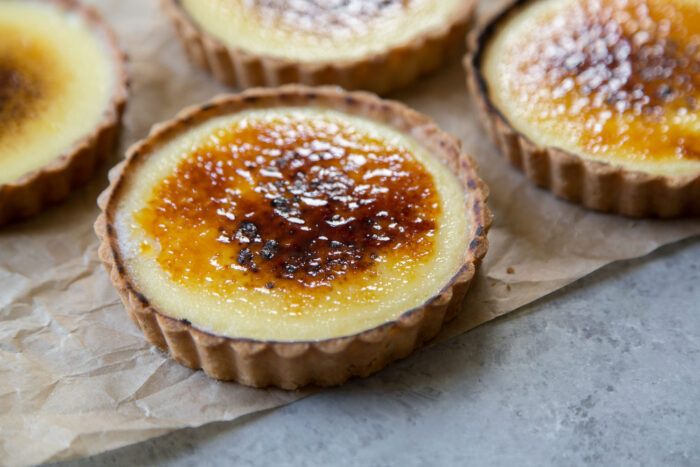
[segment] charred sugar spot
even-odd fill
[[[241,249],[237,258],[237,262],[239,265],[246,266],[250,265],[252,261],[253,255],[250,249],[246,247]]]
[[[283,197],[278,197],[271,200],[271,204],[274,208],[279,210],[283,212],[289,212],[290,208],[290,201]]]
[[[249,221],[244,221],[239,225],[238,232],[239,235],[251,240],[257,237],[258,233],[258,229],[257,225],[253,222]]]
[[[262,250],[261,254],[264,259],[269,260],[273,258],[279,249],[279,245],[277,241],[273,240],[268,240],[265,244]]]

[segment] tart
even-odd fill
[[[700,215],[700,3],[696,0],[524,0],[513,3],[471,37],[472,54],[465,59],[478,108],[495,142],[508,159],[538,185],[549,189],[558,196],[596,210],[642,217],[672,217]]]
[[[436,69],[453,53],[463,47],[466,31],[474,10],[475,0],[328,0],[299,0],[292,2],[281,0],[163,0],[163,4],[191,60],[225,84],[242,88],[257,86],[276,86],[288,83],[300,83],[309,85],[336,84],[348,89],[362,89],[383,93],[408,84],[421,75]]]
[[[133,321],[142,329],[147,339],[188,367],[201,368],[212,377],[258,387],[271,385],[287,388],[336,385],[355,375],[367,375],[406,355],[437,334],[443,322],[455,316],[486,249],[491,215],[484,202],[488,191],[455,138],[441,131],[430,119],[399,104],[364,93],[347,93],[337,88],[289,86],[270,90],[254,89],[239,95],[222,96],[202,106],[186,109],[171,122],[156,126],[148,137],[131,148],[125,161],[112,170],[110,186],[97,201],[103,211],[95,226],[101,241],[100,255]]]
[[[45,206],[65,198],[70,191],[87,180],[98,163],[106,157],[116,143],[127,92],[124,57],[112,32],[93,9],[87,8],[72,0],[34,1],[0,0],[0,224],[33,215]]]

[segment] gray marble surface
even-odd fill
[[[664,248],[643,259],[613,264],[542,300],[452,340],[423,351],[367,379],[354,380],[341,387],[325,391],[284,408],[230,422],[189,429],[90,458],[59,464],[65,467],[96,465],[168,465],[177,466],[238,465],[524,465],[700,465],[700,239],[696,238]]]

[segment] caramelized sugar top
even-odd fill
[[[51,53],[44,44],[35,41],[20,30],[9,25],[0,25],[0,135],[16,133],[20,128],[23,121],[27,121],[38,114],[52,94],[58,91],[60,84],[51,79],[52,74],[58,72],[56,62]]]
[[[400,13],[408,4],[412,0],[296,0],[291,2],[286,0],[243,0],[243,5],[256,12],[262,22],[292,31],[300,31],[319,36],[348,36],[362,32],[368,27],[368,23],[379,18],[387,18]]]
[[[564,131],[575,136],[588,154],[622,152],[637,160],[656,159],[700,159],[700,135],[688,126],[696,125],[700,107],[700,5],[680,0],[576,0],[553,14],[546,15],[517,46],[509,50],[507,60],[511,60],[509,83],[528,112],[538,123],[567,122]]]
[[[432,253],[436,221],[441,209],[438,194],[432,177],[407,149],[356,131],[351,124],[293,117],[275,117],[267,120],[242,120],[216,132],[179,164],[172,174],[157,185],[152,198],[134,217],[154,242],[142,245],[144,253],[156,253],[158,263],[172,279],[184,284],[197,283],[219,294],[242,285],[255,288],[316,288],[351,278],[354,274],[371,271],[376,263],[401,256],[415,261]]]

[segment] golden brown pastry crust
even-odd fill
[[[79,141],[70,149],[54,159],[48,164],[25,175],[13,182],[0,185],[0,225],[16,219],[26,218],[34,215],[44,208],[66,198],[71,191],[87,181],[101,162],[105,160],[117,144],[121,126],[121,121],[128,94],[128,81],[126,67],[126,56],[120,47],[115,34],[94,8],[84,6],[76,0],[39,0],[50,2],[67,11],[79,13],[90,27],[103,37],[115,69],[115,87],[112,98],[101,119],[93,130]]]
[[[469,52],[464,59],[464,65],[467,71],[467,85],[471,89],[480,118],[493,141],[505,157],[537,185],[549,190],[559,197],[594,210],[621,214],[632,217],[660,217],[665,218],[700,215],[700,173],[672,177],[631,170],[612,164],[583,158],[561,149],[536,145],[525,135],[516,130],[490,100],[485,79],[480,69],[481,58],[487,43],[501,22],[512,10],[532,0],[517,0],[509,3],[506,7],[491,18],[484,21],[470,34],[468,42]]]
[[[462,5],[449,22],[442,27],[417,36],[411,41],[391,48],[383,52],[370,55],[358,60],[311,62],[301,62],[251,54],[243,50],[226,46],[213,36],[197,26],[181,6],[178,0],[161,0],[164,9],[173,24],[190,60],[213,75],[218,80],[226,85],[242,88],[261,86],[278,86],[290,83],[312,85],[334,84],[350,90],[361,89],[383,94],[411,83],[420,76],[435,70],[451,55],[463,47],[465,37],[476,6],[476,0],[464,0]]]
[[[291,389],[308,385],[327,386],[340,384],[352,376],[367,376],[395,360],[405,357],[437,334],[444,322],[454,318],[460,310],[462,300],[488,247],[486,235],[493,219],[485,201],[489,190],[479,178],[473,161],[468,155],[461,153],[459,140],[440,130],[432,120],[396,102],[385,101],[367,93],[349,93],[334,87],[309,87],[293,85],[274,89],[252,89],[241,94],[221,96],[206,104],[185,109],[170,122],[155,126],[147,138],[131,147],[125,161],[114,167],[110,173],[111,184],[97,201],[103,211],[94,227],[101,241],[99,254],[133,322],[141,329],[152,344],[170,353],[178,362],[196,369],[201,368],[212,377],[258,387],[273,386]],[[117,199],[125,178],[136,160],[195,125],[214,117],[248,109],[308,105],[320,106],[367,117],[392,126],[411,135],[454,171],[465,191],[465,210],[469,211],[473,220],[469,234],[469,245],[463,253],[463,266],[439,294],[422,306],[408,311],[395,320],[355,335],[318,341],[298,342],[269,342],[218,336],[197,329],[188,322],[171,318],[150,304],[148,300],[134,285],[126,274],[113,225]]]

